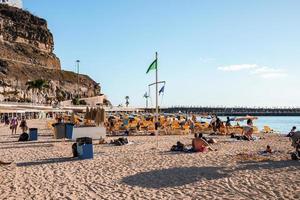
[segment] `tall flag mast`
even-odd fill
[[[159,113],[158,104],[158,98],[159,94],[158,87],[159,82],[158,81],[158,53],[156,52],[155,60],[152,62],[148,69],[146,73],[148,74],[150,71],[155,70],[156,70],[156,78],[155,82],[156,88],[156,122],[158,122],[158,111]]]
[[[158,98],[159,96],[158,91],[159,93],[158,88],[158,54],[156,51],[156,122],[158,122],[158,111],[159,113],[158,104]]]
[[[155,70],[156,74],[155,83],[154,83],[156,86],[156,106],[155,123],[156,134],[157,142],[157,150],[158,148],[158,138],[159,130],[158,132],[159,128],[159,109],[158,104],[159,92],[158,87],[161,82],[158,81],[158,54],[156,51],[155,58],[155,59],[149,67],[146,73],[148,74],[150,71]],[[150,89],[150,84],[149,87]],[[153,85],[152,83],[151,85]],[[163,89],[164,91],[164,88]]]

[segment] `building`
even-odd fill
[[[22,10],[23,5],[22,0],[0,0],[1,5],[2,4],[6,4],[14,7],[21,8]]]

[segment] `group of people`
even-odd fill
[[[225,130],[227,135],[232,134],[230,131],[232,119],[229,118],[231,117],[227,117],[226,122],[223,122],[217,115],[213,115],[211,120],[210,123],[210,128],[211,126],[213,130],[215,135],[218,131],[220,134],[222,128]],[[254,132],[253,121],[253,120],[249,118],[247,121],[246,126],[243,126],[243,128],[242,135],[246,137],[248,140],[252,140],[253,139],[252,136]],[[238,121],[237,124],[239,127]]]
[[[12,117],[11,119],[6,115],[5,114],[3,121],[5,126],[9,126],[10,130],[11,128],[11,133],[12,135],[17,134],[17,130],[19,126],[20,127],[22,131],[22,133],[27,132],[28,128],[26,118],[24,116],[20,119],[17,117]]]
[[[215,139],[209,138],[204,137],[202,133],[197,134],[196,132],[194,135],[194,137],[192,140],[192,144],[191,148],[186,147],[184,144],[178,141],[176,144],[177,145],[172,146],[171,151],[184,152],[201,152],[210,151],[214,151],[214,149],[209,145],[212,144],[213,144],[217,142]]]

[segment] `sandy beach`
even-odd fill
[[[192,136],[159,136],[158,149],[156,149],[157,143],[156,137],[147,136],[141,137],[128,137],[132,144],[120,147],[108,145],[94,145],[94,160],[80,160],[72,158],[71,142],[63,142],[52,139],[51,130],[46,128],[46,122],[42,120],[29,120],[29,126],[39,128],[39,140],[35,142],[17,143],[18,136],[11,136],[9,128],[1,125],[0,132],[0,155],[1,161],[14,161],[12,165],[0,166],[0,199],[203,199],[300,199],[299,176],[300,162],[291,161],[289,152],[294,151],[288,138],[276,136],[267,136],[263,139],[255,142],[233,141],[226,137],[218,137],[218,143],[212,146],[218,150],[204,153],[175,153],[169,152],[171,146],[180,141],[187,145],[191,143]],[[257,152],[264,150],[267,145],[271,145],[277,152],[271,155],[261,155]]]

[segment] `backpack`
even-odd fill
[[[77,144],[78,143],[74,143],[72,146],[72,150],[73,156],[74,158],[78,157]]]
[[[21,142],[28,141],[29,137],[30,136],[26,133],[22,133],[20,136],[18,141]]]

